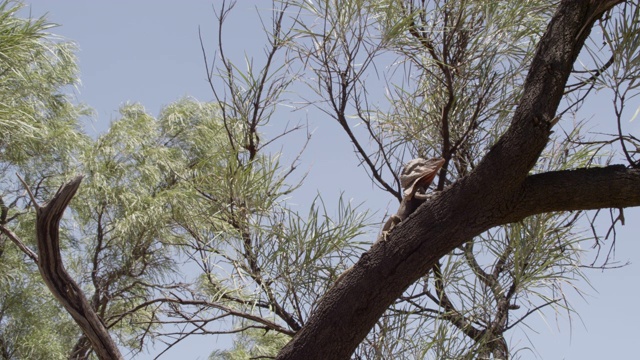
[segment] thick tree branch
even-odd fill
[[[102,321],[91,307],[80,288],[67,272],[63,265],[60,251],[59,224],[66,208],[76,192],[82,180],[82,176],[78,176],[62,186],[48,203],[43,207],[37,207],[37,214],[36,225],[39,260],[38,264],[40,272],[46,284],[58,301],[62,304],[82,330],[84,334],[89,340],[93,349],[98,357],[106,360],[123,359],[118,348],[109,335]]]
[[[518,202],[512,213],[504,219],[505,223],[518,221],[535,214],[554,211],[562,211],[583,210],[607,208],[622,208],[640,205],[640,169],[627,168],[622,165],[614,165],[609,167],[570,170],[550,172],[529,176],[524,183],[522,197]]]
[[[539,44],[524,85],[523,93],[509,128],[472,172],[422,205],[413,215],[394,228],[384,241],[377,241],[343,277],[321,299],[316,310],[290,343],[281,350],[277,359],[347,359],[385,311],[405,290],[408,286],[427,273],[442,256],[491,227],[514,220],[512,213],[519,209],[522,214],[526,213],[522,204],[529,185],[527,177],[547,143],[556,112],[574,63],[595,20],[619,1],[606,1],[564,0],[559,4],[555,14]]]

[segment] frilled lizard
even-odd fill
[[[438,158],[434,158],[427,160],[421,158],[417,158],[408,162],[403,169],[400,178],[401,185],[404,190],[404,195],[397,213],[389,218],[382,229],[383,239],[386,239],[387,234],[399,223],[403,221],[419,207],[426,199],[426,191],[429,186],[444,163],[444,159]]]
[[[383,228],[381,240],[386,240],[387,234],[399,223],[403,221],[421,205],[426,199],[426,191],[429,186],[444,163],[444,159],[438,158],[434,158],[427,160],[421,158],[417,158],[408,162],[405,166],[400,176],[401,185],[404,190],[404,195],[397,213],[388,219]],[[353,267],[351,267],[341,274],[337,279],[334,286],[338,284],[341,280]]]

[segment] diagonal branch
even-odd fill
[[[63,264],[60,251],[59,224],[66,208],[76,192],[82,180],[82,176],[78,176],[61,187],[50,201],[43,207],[36,206],[37,210],[36,227],[39,259],[38,266],[43,279],[50,290],[56,298],[66,309],[91,343],[92,348],[101,360],[123,359],[118,348],[109,335],[105,326],[102,321],[89,304],[85,296],[80,288],[67,272]]]
[[[36,263],[38,263],[38,256],[25,244],[21,240],[14,232],[2,225],[0,225],[0,232],[4,234],[23,252]]]

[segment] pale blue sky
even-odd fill
[[[82,85],[77,93],[78,101],[93,107],[97,113],[95,121],[86,126],[89,132],[103,132],[116,117],[119,106],[128,101],[142,103],[150,113],[157,114],[163,106],[188,95],[207,102],[213,98],[207,82],[198,36],[199,26],[210,50],[215,46],[216,24],[212,8],[217,0],[168,1],[164,0],[110,1],[32,0],[27,2],[34,17],[47,13],[50,20],[62,26],[51,31],[78,43]],[[575,317],[571,327],[565,319],[547,318],[548,326],[541,321],[532,321],[536,332],[527,331],[542,359],[630,359],[637,354],[637,326],[640,322],[640,314],[635,310],[639,294],[640,272],[638,265],[640,246],[638,242],[640,210],[626,210],[628,225],[619,229],[616,257],[620,262],[632,261],[631,266],[605,272],[587,271],[595,291],[585,284],[581,287],[590,295],[585,301],[573,293],[569,294],[582,319]],[[366,201],[365,206],[377,211],[381,218],[388,206],[395,207],[393,200],[374,189],[362,169],[355,168],[357,161],[347,138],[329,118],[315,115],[308,119],[314,134],[309,147],[302,158],[303,171],[309,170],[307,181],[298,196],[293,199],[304,209],[319,190],[330,204],[342,192],[357,203]],[[226,37],[229,57],[241,63],[244,54],[260,55],[263,38],[254,8],[268,8],[270,1],[240,0],[227,24]],[[169,351],[162,359],[169,360],[206,359],[209,352],[230,342],[222,337],[195,337]],[[305,113],[282,113],[283,118],[277,121],[296,123],[307,120]],[[515,330],[511,341],[527,341],[521,330]],[[532,352],[522,352],[522,359],[534,359]],[[593,251],[589,250],[587,259],[593,257]],[[298,151],[284,147],[285,152]],[[605,102],[597,106],[610,106]],[[151,356],[138,356],[143,360]]]

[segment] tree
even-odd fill
[[[54,147],[39,137],[23,149],[43,148],[42,167],[24,166],[19,169],[37,199],[51,199],[56,186],[76,168],[86,174],[59,238],[55,226],[40,234],[56,236],[63,251],[54,264],[66,264],[92,309],[110,334],[102,337],[134,352],[156,338],[170,347],[192,334],[241,333],[233,350],[212,355],[224,359],[275,355],[282,345],[278,358],[331,358],[366,357],[504,358],[517,356],[518,348],[508,343],[507,332],[541,307],[570,308],[562,297],[563,285],[580,275],[579,243],[586,237],[575,228],[587,209],[620,208],[639,204],[634,137],[623,134],[621,118],[626,101],[635,94],[635,68],[638,4],[620,2],[435,2],[345,0],[340,2],[278,2],[274,9],[263,61],[246,60],[246,70],[232,63],[220,41],[216,59],[206,65],[215,102],[185,99],[169,106],[156,119],[135,103],[124,106],[109,132],[93,141],[73,130],[78,115],[69,116],[68,127]],[[335,219],[319,197],[307,213],[292,210],[286,200],[300,185],[293,178],[297,160],[285,165],[269,146],[300,126],[274,133],[267,130],[288,90],[301,78],[316,95],[301,92],[306,101],[338,121],[375,184],[399,200],[398,168],[411,157],[442,156],[446,162],[439,175],[436,195],[380,242],[361,240],[370,217],[340,199]],[[619,133],[611,139],[586,139],[581,126],[565,121],[597,88],[612,88]],[[15,191],[2,230],[25,254],[19,265],[34,267],[24,256],[36,259],[28,245],[33,244],[33,205],[7,173],[2,177]],[[105,357],[89,334],[70,328],[64,344],[73,358]],[[574,64],[583,48],[591,51],[593,71],[580,72]],[[586,43],[595,23],[601,28],[607,51]],[[605,149],[623,157],[629,166],[609,165]],[[223,2],[218,14],[221,30],[232,7]],[[60,194],[74,194],[78,180],[61,189]],[[26,134],[23,128],[11,128],[17,137]],[[607,143],[619,144],[620,148],[604,149]],[[62,304],[70,300],[61,293],[57,295]],[[38,250],[52,256],[43,243]],[[60,324],[70,324],[62,312]],[[180,264],[191,270],[181,274]],[[47,90],[56,93],[60,83]],[[611,54],[611,61],[597,58]]]
[[[279,354],[278,359],[348,358],[390,305],[402,298],[407,288],[433,270],[435,290],[422,292],[440,307],[439,319],[448,322],[474,344],[461,352],[454,346],[439,350],[441,356],[470,356],[506,358],[511,354],[503,335],[510,328],[509,315],[516,294],[535,284],[530,281],[557,264],[567,240],[565,235],[545,260],[542,256],[551,243],[526,244],[555,234],[531,232],[542,224],[548,230],[564,221],[548,215],[541,224],[539,214],[611,207],[637,206],[638,196],[631,185],[637,180],[636,161],[624,150],[630,169],[620,166],[552,171],[530,174],[550,141],[551,131],[563,114],[578,105],[570,102],[566,110],[558,112],[575,62],[595,22],[620,2],[590,2],[560,1],[545,31],[534,25],[510,33],[504,44],[494,36],[515,23],[506,24],[500,19],[518,20],[523,10],[547,21],[545,2],[492,7],[482,2],[430,3],[390,2],[380,7],[389,22],[383,34],[418,70],[416,89],[397,89],[400,117],[395,113],[391,121],[374,121],[368,108],[363,72],[381,46],[368,42],[369,9],[363,2],[351,2],[352,6],[339,7],[324,3],[310,10],[324,16],[320,31],[305,31],[316,50],[306,48],[318,78],[318,89],[327,99],[331,114],[347,132],[376,182],[392,193],[393,187],[382,179],[382,170],[389,169],[389,161],[397,152],[398,143],[385,144],[383,132],[390,128],[399,134],[390,140],[403,141],[425,128],[437,129],[429,133],[435,144],[424,140],[414,145],[418,154],[429,154],[438,149],[446,161],[438,185],[443,191],[417,210],[416,214],[385,241],[378,241],[360,259],[337,286],[330,288],[306,324]],[[487,310],[478,316],[473,309],[463,311],[447,296],[446,279],[439,259],[459,247],[469,268],[490,295]],[[472,239],[477,236],[496,237],[489,229],[513,223],[498,237],[489,241],[495,260],[489,273],[476,262]],[[374,157],[365,151],[353,134],[346,114],[350,105],[379,147]],[[603,19],[611,51],[617,56],[626,40],[633,37],[628,26],[617,27]],[[635,5],[625,4],[618,14],[628,22],[636,15]],[[606,66],[601,66],[576,88],[583,89],[599,78]],[[536,39],[535,53],[519,47]],[[521,65],[529,69],[521,83],[522,72],[510,73]],[[444,189],[448,173],[459,179]],[[618,134],[617,142],[636,142],[632,138]],[[627,48],[618,61],[631,60]],[[449,332],[434,333],[447,339]],[[411,122],[411,114],[423,120]],[[510,121],[501,125],[502,115]],[[468,295],[458,291],[461,300]],[[510,52],[499,51],[510,46]],[[403,298],[413,300],[411,293]]]

